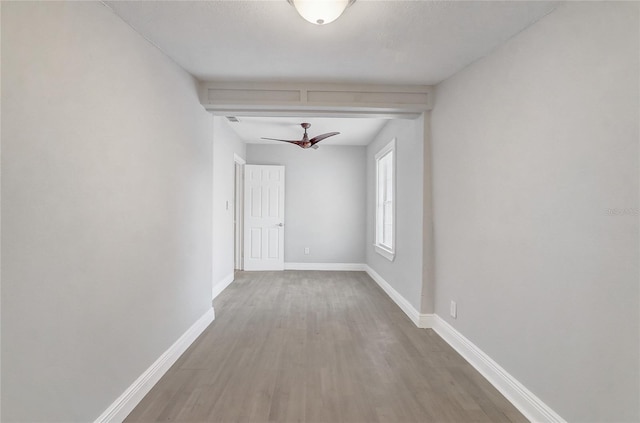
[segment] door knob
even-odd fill
[[[283,227],[284,226],[283,223],[278,223],[278,225],[276,226]]]

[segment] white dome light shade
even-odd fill
[[[293,5],[301,16],[306,20],[317,25],[324,25],[332,22],[338,18],[344,11],[351,1],[348,0],[292,0]]]

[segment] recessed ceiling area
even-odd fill
[[[336,146],[365,146],[371,142],[388,121],[387,119],[369,118],[334,118],[284,117],[247,117],[237,116],[238,122],[228,122],[230,126],[245,143],[252,144],[282,145],[286,143],[276,141],[262,140],[261,137],[273,138],[289,140],[300,140],[305,130],[299,125],[303,122],[307,122],[312,125],[307,131],[310,138],[327,132],[340,132],[340,134],[323,140],[318,144],[319,147],[331,145]]]
[[[191,74],[203,81],[325,82],[333,83],[404,84],[434,85],[447,78],[479,58],[484,56],[516,34],[553,10],[559,2],[535,1],[387,1],[358,0],[336,21],[324,26],[313,25],[303,20],[286,0],[260,1],[108,1],[104,3],[136,30]]]

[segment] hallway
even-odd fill
[[[191,422],[294,422],[526,422],[525,418],[476,371],[431,330],[416,328],[406,316],[364,272],[285,271],[281,272],[237,272],[235,281],[214,302],[217,318],[167,373],[129,416],[126,422],[174,421]]]

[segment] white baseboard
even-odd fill
[[[228,275],[220,281],[213,285],[212,290],[212,299],[214,299],[226,288],[234,281],[234,273],[236,272],[232,272],[232,273]]]
[[[209,325],[214,319],[214,310],[211,308],[201,317],[172,345],[144,372],[123,392],[95,421],[95,423],[121,423],[127,416],[177,360],[196,339]]]
[[[421,314],[400,294],[394,288],[369,266],[365,264],[365,270],[369,275],[389,296],[419,328],[432,328],[439,335],[495,387],[501,393],[528,419],[532,422],[551,423],[566,423],[566,421],[480,349],[444,320],[436,314]]]
[[[434,315],[432,328],[440,336],[463,357],[518,409],[524,416],[532,422],[559,423],[567,422],[531,392],[479,348],[439,316]]]
[[[365,265],[365,271],[387,294],[403,311],[418,328],[431,328],[433,324],[433,314],[422,314],[417,310],[383,278],[369,266]]]
[[[362,263],[285,263],[285,270],[310,270],[333,271],[364,271],[366,265]]]

